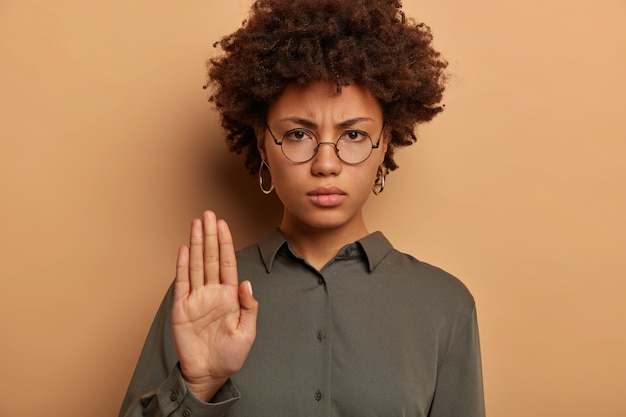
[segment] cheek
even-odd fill
[[[353,192],[358,192],[360,195],[369,196],[377,174],[378,167],[377,160],[372,160],[373,163],[366,166],[361,166],[353,172],[351,173]]]
[[[379,168],[381,168],[383,162],[385,157],[385,153],[381,153],[376,159],[372,160],[368,167],[368,176],[371,180],[373,182],[376,178],[378,174]]]
[[[281,154],[277,155],[271,154],[268,157],[268,162],[274,184],[279,195],[281,194],[285,195],[296,190],[298,185],[303,183],[302,175],[303,175],[301,166],[291,166],[283,160],[285,159]]]

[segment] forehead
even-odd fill
[[[305,84],[290,83],[274,102],[268,106],[268,120],[278,120],[282,118],[295,117],[303,118],[318,122],[329,121],[336,122],[361,117],[368,117],[375,121],[382,120],[382,108],[376,99],[365,86],[358,84],[344,86],[339,93],[335,84],[322,81],[317,81]]]

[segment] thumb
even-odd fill
[[[240,325],[244,331],[249,331],[256,332],[256,322],[258,311],[258,301],[253,297],[251,281],[245,281],[240,284],[239,289],[240,315]]]

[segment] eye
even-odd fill
[[[303,129],[294,129],[289,131],[285,134],[284,139],[285,140],[296,142],[315,141],[315,137],[310,131]]]
[[[341,139],[347,140],[349,142],[360,142],[365,140],[369,137],[368,136],[367,134],[361,131],[355,130],[349,130],[351,131],[347,131],[342,135]]]

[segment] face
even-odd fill
[[[276,191],[285,208],[281,228],[284,233],[313,229],[340,229],[362,235],[366,231],[362,215],[362,208],[370,195],[378,169],[383,161],[387,145],[382,133],[383,125],[382,108],[366,87],[358,85],[345,86],[338,95],[335,84],[325,82],[313,82],[305,85],[289,84],[279,98],[268,107],[267,124],[269,128],[259,133],[259,151],[269,166]],[[379,148],[373,149],[368,159],[358,164],[348,164],[339,158],[333,145],[326,142],[336,143],[339,137],[352,138],[358,137],[359,132],[366,132],[375,144],[380,143]],[[307,134],[299,129],[305,129],[315,135],[321,144],[312,159],[301,163],[291,162],[283,153],[270,134],[270,129],[277,141],[281,141],[288,131],[290,138],[299,139]]]

